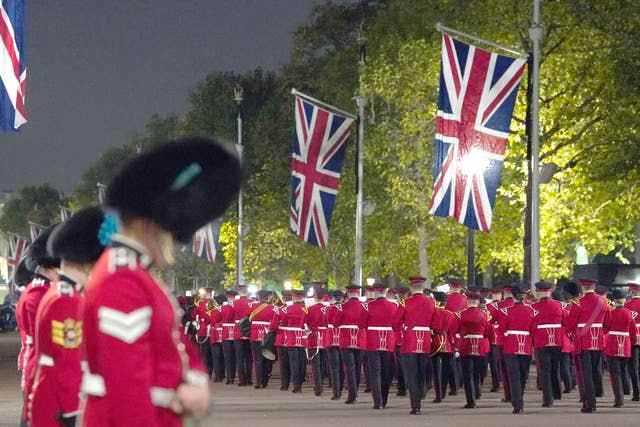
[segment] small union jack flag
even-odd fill
[[[9,241],[9,254],[7,262],[9,266],[15,274],[16,269],[22,258],[25,252],[28,243],[27,239],[25,239],[19,236],[10,236]]]
[[[30,230],[30,234],[31,242],[35,241],[45,228],[45,227],[35,223],[31,222],[29,222]]]
[[[325,247],[329,237],[329,228],[339,186],[342,166],[345,154],[346,142],[350,134],[354,119],[313,102],[307,98],[297,95],[294,102],[296,130],[294,137],[290,159],[292,172],[290,214],[290,230],[301,239],[316,246]]]
[[[214,264],[217,253],[216,244],[217,244],[220,227],[220,221],[215,221],[197,230],[192,241],[192,249],[194,254],[199,258],[206,257],[207,261]]]
[[[430,210],[434,216],[453,217],[460,223],[472,229],[489,231],[492,221],[492,211],[500,178],[512,116],[520,81],[524,71],[525,60],[498,55],[454,39],[447,34],[443,34],[440,83],[434,150],[434,187]]]
[[[28,120],[25,106],[26,76],[27,72],[25,49],[25,33],[24,29],[25,7],[25,0],[3,0],[0,4],[0,77],[2,84],[0,91],[0,129],[7,131],[15,131]]]

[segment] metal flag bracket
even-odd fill
[[[440,32],[446,33],[460,37],[464,37],[484,45],[493,47],[501,50],[507,53],[511,56],[513,56],[524,59],[528,58],[528,54],[522,51],[505,46],[470,34],[447,27],[441,23],[439,21],[436,25],[436,30]]]

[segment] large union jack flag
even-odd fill
[[[292,173],[290,213],[290,230],[301,239],[316,246],[325,247],[329,237],[329,228],[339,186],[342,166],[345,154],[346,144],[354,119],[313,102],[300,96],[296,96],[294,105],[296,129],[290,158]]]
[[[463,43],[444,33],[442,45],[440,84],[434,150],[434,187],[430,210],[433,215],[452,218],[472,229],[489,231],[492,221],[492,213],[504,158],[513,110],[524,69],[525,60],[503,56]]]
[[[9,236],[9,252],[7,261],[9,268],[14,272],[10,274],[10,278],[14,274],[18,265],[22,259],[28,244],[28,240],[18,236]]]
[[[3,0],[0,4],[0,78],[2,82],[2,89],[0,89],[0,129],[7,131],[16,130],[27,121],[25,106],[26,76],[27,72],[25,50],[24,20],[25,14],[25,0]]]
[[[193,237],[192,244],[192,250],[195,255],[200,258],[205,258],[209,263],[214,263],[216,259],[217,251],[216,245],[218,240],[220,225],[220,221],[215,221],[210,223],[198,230],[196,232]]]

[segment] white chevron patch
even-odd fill
[[[139,338],[149,329],[151,320],[152,310],[150,306],[146,306],[127,313],[103,306],[99,308],[98,312],[99,324],[99,330],[103,333],[118,339],[128,344],[134,343]]]

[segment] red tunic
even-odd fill
[[[395,336],[394,329],[398,329],[394,321],[399,306],[395,303],[390,301],[384,297],[380,297],[368,303],[366,312],[365,323],[367,334],[366,342],[368,351],[382,351],[391,352],[395,351]]]
[[[87,396],[82,417],[81,425],[88,427],[106,427],[132,425],[149,427],[182,426],[181,418],[169,409],[170,401],[175,398],[175,390],[182,383],[206,384],[208,379],[205,373],[191,369],[197,358],[195,350],[185,345],[181,338],[177,305],[162,283],[158,282],[148,270],[151,260],[135,241],[117,235],[120,243],[104,252],[95,266],[85,292],[85,304],[83,312],[83,330],[88,368],[83,377],[82,390]]]
[[[565,322],[568,332],[575,336],[574,344],[577,352],[592,350],[597,351],[602,351],[604,347],[603,323],[608,309],[604,300],[594,292],[589,292],[580,298],[579,303],[571,306],[571,310]]]
[[[50,287],[42,299],[37,311],[34,356],[38,363],[29,402],[29,417],[31,425],[41,427],[59,427],[60,425],[56,417],[60,414],[69,417],[77,415],[79,408],[79,394],[82,375],[81,368],[82,351],[81,346],[82,337],[81,304],[81,297],[74,289],[73,284],[61,280]]]
[[[632,346],[640,346],[640,297],[633,297],[626,302],[625,307],[629,309],[632,313],[632,317],[634,321],[634,328],[632,332],[631,340]]]
[[[441,337],[435,337],[432,341],[432,352],[439,351],[442,353],[453,353],[457,347],[457,341],[456,336],[459,324],[457,315],[452,312],[438,306],[434,314],[432,329]],[[435,346],[433,341],[437,341]]]
[[[532,351],[532,343],[531,330],[534,317],[534,310],[531,306],[520,303],[517,303],[512,306],[504,309],[499,328],[498,333],[503,337],[502,341],[504,354],[531,355]]]
[[[491,345],[498,345],[498,336],[499,320],[501,317],[498,306],[498,301],[494,301],[486,306],[487,311],[489,315],[490,321],[492,327],[491,331],[489,335],[489,340]]]
[[[495,320],[499,327],[500,322],[503,320],[506,310],[514,305],[514,300],[511,296],[507,298],[502,300],[497,303],[498,310],[495,312],[496,318]],[[495,335],[494,339],[495,345],[502,346],[503,336],[498,329],[500,328],[496,328],[494,323],[494,329]]]
[[[21,344],[20,351],[18,356],[17,363],[18,372],[22,372],[24,367],[25,354],[28,350],[28,348],[31,344],[27,345],[26,338],[25,326],[23,321],[24,317],[23,313],[24,309],[24,296],[26,295],[26,291],[29,287],[25,287],[25,289],[22,293],[16,305],[16,309],[15,314],[17,327],[19,332]],[[22,375],[21,382],[21,387],[23,387],[24,378]]]
[[[229,302],[225,302],[221,309],[221,316],[220,325],[222,328],[222,341],[232,340],[236,340],[236,327],[234,315],[233,303]]]
[[[221,307],[216,306],[207,312],[210,330],[210,344],[213,345],[222,342],[222,327],[220,323],[222,317],[221,314]]]
[[[366,308],[357,297],[353,297],[343,304],[336,321],[336,325],[339,329],[340,337],[340,348],[367,349],[365,324],[366,318]]]
[[[563,308],[561,303],[550,298],[543,298],[532,306],[535,311],[535,315],[532,326],[533,340],[536,349],[547,347],[562,347],[565,334],[562,325],[566,316],[566,312]]]
[[[631,311],[627,308],[623,307],[619,307],[609,311],[604,321],[604,330],[606,333],[606,338],[604,352],[606,356],[615,357],[627,358],[631,357],[631,341],[630,337],[635,331],[635,325]]]
[[[270,331],[281,330],[281,342],[280,346],[287,347],[307,347],[307,336],[308,332],[306,323],[307,311],[303,303],[294,303],[293,305],[281,307],[273,318],[269,327]]]
[[[421,293],[416,293],[407,298],[403,307],[398,308],[399,317],[398,322],[404,332],[403,340],[403,344],[401,348],[401,353],[428,353],[431,348],[432,329],[436,312],[435,301]]]
[[[327,332],[325,335],[325,340],[324,347],[338,347],[340,344],[340,331],[336,324],[337,319],[342,309],[342,304],[336,303],[327,307],[326,320],[327,318]]]
[[[24,329],[26,348],[23,357],[23,393],[24,399],[23,416],[28,419],[27,415],[28,402],[35,374],[37,363],[33,347],[36,330],[36,318],[37,310],[42,299],[50,287],[50,282],[42,278],[35,278],[29,285],[23,295],[22,318]]]
[[[196,322],[198,326],[197,335],[197,339],[198,343],[205,343],[210,334],[210,318],[207,312],[208,299],[202,299],[194,309]]]
[[[235,324],[234,328],[235,328],[234,334],[236,340],[247,340],[250,338],[242,336],[238,327],[238,324],[241,319],[250,315],[256,305],[255,301],[250,300],[247,296],[241,296],[234,301],[233,308],[233,319]]]
[[[255,307],[250,315],[251,319],[251,325],[250,340],[253,342],[261,342],[263,339],[270,324],[274,317],[274,306],[271,304],[262,303]]]
[[[325,348],[325,336],[327,333],[327,324],[328,324],[326,315],[328,307],[321,303],[317,303],[309,307],[307,318],[307,325],[311,331],[308,340],[308,348],[313,350]]]
[[[486,313],[478,307],[469,307],[460,313],[460,317],[458,331],[460,335],[460,352],[462,356],[483,356],[487,354],[489,350],[489,345],[487,337],[488,331],[490,327]]]
[[[462,293],[454,292],[448,293],[447,300],[445,306],[446,309],[453,312],[460,312],[468,307],[468,303],[467,296]]]

